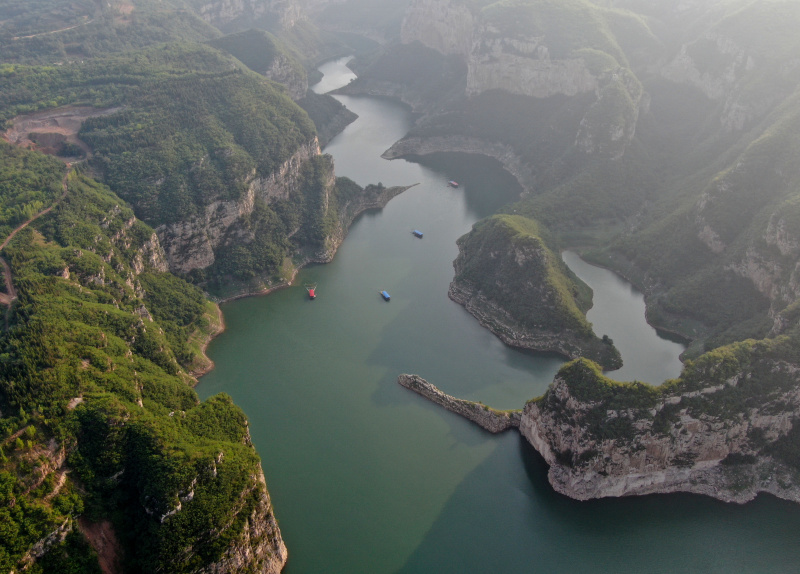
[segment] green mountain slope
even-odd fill
[[[132,211],[106,187],[73,172],[66,178],[68,192],[59,205],[16,236],[2,254],[8,259],[18,297],[6,318],[9,326],[0,339],[0,399],[2,443],[2,507],[4,536],[0,539],[0,563],[5,571],[33,561],[27,550],[36,542],[54,532],[66,534],[77,527],[76,516],[81,513],[90,520],[110,519],[123,546],[129,571],[190,571],[221,560],[255,517],[274,523],[261,476],[258,457],[249,443],[245,416],[223,395],[200,404],[183,367],[193,360],[193,352],[186,347],[186,333],[205,328],[206,301],[198,290],[168,274],[153,230],[134,218]],[[22,152],[3,143],[0,148],[3,165],[16,167],[22,186],[38,187],[38,182],[60,183],[64,174],[63,163],[42,161],[34,152]],[[91,552],[72,536],[62,543],[57,533],[49,555],[32,571],[51,571],[91,563]]]

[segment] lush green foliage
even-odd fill
[[[61,182],[65,169],[63,163],[51,157],[39,154],[32,154],[15,148],[6,142],[0,139],[0,157],[4,160],[0,164],[0,237],[0,242],[7,237],[11,230],[51,204],[61,192]]]
[[[181,40],[202,41],[217,37],[220,33],[184,7],[182,0],[131,0],[126,2],[100,3],[81,0],[67,3],[54,0],[10,0],[0,5],[0,53],[4,62],[33,63],[60,63],[102,57],[115,53],[133,50],[156,44]]]
[[[103,171],[111,188],[134,205],[138,214],[152,224],[184,219],[212,201],[240,197],[253,170],[265,178],[304,144],[314,138],[314,127],[307,115],[279,90],[254,73],[236,67],[232,61],[211,48],[197,45],[174,45],[129,55],[55,68],[10,66],[0,77],[0,109],[13,114],[61,104],[87,102],[97,106],[124,106],[120,113],[87,119],[80,135],[95,151],[94,165]]]
[[[556,331],[563,329],[575,330],[586,335],[591,335],[591,327],[575,301],[580,293],[580,280],[568,274],[566,267],[547,245],[538,225],[534,220],[512,215],[497,215],[476,224],[471,232],[459,240],[461,255],[457,265],[456,282],[465,282],[477,288],[490,300],[502,302],[503,308],[521,323],[533,327]],[[504,266],[497,254],[505,254],[513,265],[509,268]],[[503,277],[502,285],[498,285],[497,277]],[[514,274],[513,264],[520,268]]]
[[[135,219],[131,210],[105,187],[74,172],[68,179],[69,192],[60,205],[15,237],[4,253],[12,268],[19,299],[10,315],[10,325],[0,342],[0,445],[0,570],[9,571],[32,545],[83,511],[92,519],[110,518],[118,523],[130,571],[187,571],[217,559],[241,530],[245,514],[257,504],[264,489],[258,481],[258,458],[249,443],[245,417],[228,397],[215,397],[200,405],[180,364],[192,358],[183,344],[188,333],[197,328],[206,303],[197,289],[174,277],[150,268],[153,230]],[[94,571],[96,560],[80,539],[70,536],[34,566],[34,572]],[[0,164],[19,172],[16,182],[60,181],[61,170],[35,153],[1,146]],[[51,463],[63,452],[82,489],[79,494],[68,477],[61,485]],[[201,549],[176,560],[180,550],[193,545]],[[183,496],[181,512],[167,516]]]
[[[294,55],[280,42],[274,36],[268,32],[250,29],[245,31],[225,36],[211,42],[211,45],[230,54],[235,57],[252,70],[259,73],[264,73],[270,68],[275,60],[280,57],[282,61],[291,66],[294,73],[300,77],[304,77],[306,73],[302,65]]]
[[[320,146],[323,147],[347,125],[358,117],[332,96],[325,94],[317,94],[309,89],[305,97],[297,101],[298,105],[304,109],[316,127]]]
[[[517,215],[496,215],[476,224],[471,232],[458,240],[460,254],[455,263],[456,271],[455,284],[481,296],[502,309],[510,320],[533,333],[559,337],[565,340],[576,340],[586,355],[601,362],[608,368],[618,368],[621,364],[619,354],[609,339],[600,340],[593,332],[591,325],[586,319],[585,313],[591,305],[591,290],[572,273],[548,244],[547,233],[533,220]]]
[[[716,419],[721,424],[738,419],[751,408],[766,413],[780,412],[787,407],[778,400],[780,395],[796,387],[797,382],[792,365],[800,362],[800,333],[795,329],[791,334],[767,340],[738,342],[706,353],[696,360],[687,362],[679,378],[654,386],[635,381],[622,383],[611,380],[603,375],[598,365],[582,358],[563,365],[556,377],[566,383],[570,396],[581,403],[581,408],[568,407],[563,396],[550,391],[536,400],[541,408],[572,425],[578,425],[590,438],[598,440],[622,440],[629,448],[643,431],[634,429],[634,422],[650,424],[653,433],[668,434],[680,431],[679,419],[684,414],[700,420]],[[774,455],[792,468],[798,469],[800,462],[795,445],[791,443],[794,432],[768,440],[756,433],[750,438],[750,448],[755,452]]]

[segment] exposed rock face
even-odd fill
[[[525,164],[511,146],[497,142],[490,142],[476,138],[454,135],[452,136],[438,136],[421,138],[413,136],[401,139],[384,152],[381,157],[388,159],[395,159],[417,155],[421,156],[441,152],[452,152],[485,155],[497,159],[507,171],[511,173],[525,189],[533,189],[534,183],[534,175],[530,167]]]
[[[73,520],[67,519],[57,528],[52,532],[35,543],[19,562],[22,566],[22,570],[27,570],[28,567],[39,558],[43,556],[54,546],[64,541],[65,537],[73,530]]]
[[[755,368],[740,371],[721,383],[711,379],[691,390],[671,388],[662,393],[644,386],[612,389],[605,396],[596,389],[609,384],[598,380],[598,372],[580,361],[561,370],[543,399],[528,403],[523,412],[520,431],[550,464],[549,480],[557,491],[576,499],[675,492],[690,492],[708,495],[725,501],[744,502],[752,499],[760,492],[767,492],[779,497],[800,502],[796,471],[787,466],[779,457],[782,442],[791,443],[790,433],[797,422],[800,411],[800,389],[797,384],[798,366],[767,359],[760,367],[768,369],[769,375],[781,380],[774,392],[750,398],[746,408],[727,410],[726,404],[748,377],[757,377]]]
[[[448,0],[418,0],[412,3],[404,20],[402,40],[405,44],[416,41],[443,54],[461,54],[467,62],[466,96],[474,96],[490,90],[500,90],[535,98],[546,98],[558,95],[571,97],[581,94],[595,92],[596,102],[587,109],[576,138],[576,146],[586,153],[620,158],[633,137],[643,93],[641,85],[633,73],[619,63],[612,65],[614,57],[606,54],[602,64],[598,64],[596,51],[592,53],[594,68],[578,53],[557,58],[553,58],[545,36],[510,34],[501,30],[472,13],[465,5]],[[391,90],[385,87],[382,91],[391,96]]]
[[[246,243],[252,240],[239,224],[243,218],[253,212],[256,196],[268,203],[280,199],[285,199],[298,184],[302,164],[320,153],[318,141],[315,139],[303,146],[277,170],[265,178],[252,177],[248,184],[247,192],[237,201],[216,201],[206,206],[202,214],[177,223],[162,225],[156,229],[171,270],[185,274],[193,269],[202,269],[214,263],[216,248],[227,241],[241,241]]]
[[[202,3],[197,6],[197,10],[201,18],[215,26],[222,27],[234,21],[242,19],[254,20],[268,14],[274,15],[283,28],[290,28],[307,17],[300,0],[213,0],[206,3]]]
[[[510,428],[519,428],[521,411],[497,411],[482,404],[455,398],[444,393],[427,381],[416,375],[403,374],[398,377],[399,384],[417,393],[450,411],[460,415],[477,424],[489,432],[496,433],[504,431]]]
[[[249,16],[253,18],[257,18],[266,14],[269,10],[271,2],[262,0],[215,0],[198,6],[198,12],[201,18],[207,22],[215,26],[223,26],[243,16]]]
[[[347,202],[338,206],[339,224],[335,232],[327,238],[324,250],[317,254],[311,262],[327,263],[331,261],[346,236],[350,226],[357,216],[366,211],[374,209],[381,209],[386,206],[391,199],[413,186],[381,187],[369,184],[358,197],[351,199]]]
[[[268,69],[262,72],[266,77],[285,86],[292,100],[296,101],[305,97],[308,87],[307,75],[293,66],[291,61],[280,53],[274,59]]]
[[[765,102],[761,105],[742,101],[740,83],[745,75],[754,69],[757,61],[731,38],[715,32],[710,32],[691,44],[682,46],[681,51],[669,64],[662,69],[662,75],[672,81],[691,84],[703,92],[708,98],[725,102],[721,121],[725,130],[732,131],[742,130],[748,122],[766,111],[774,101]],[[692,52],[708,51],[714,54],[714,61],[724,63],[724,65],[702,69],[692,56]]]
[[[594,91],[598,85],[597,78],[590,72],[583,59],[570,59],[554,60],[550,58],[549,50],[541,38],[510,38],[498,36],[499,32],[486,25],[479,33],[481,39],[470,55],[467,88],[468,96],[492,89],[502,89],[510,92],[539,98],[543,98],[558,94],[573,96],[580,93]]]
[[[418,41],[424,45],[445,54],[456,54],[466,56],[471,52],[474,27],[474,19],[469,9],[465,6],[452,0],[414,0],[411,4],[402,24],[401,35],[401,41],[406,44]]]
[[[248,517],[239,537],[230,544],[223,557],[217,562],[195,572],[199,574],[224,574],[249,571],[271,574],[278,574],[283,568],[288,557],[288,553],[275,517],[270,498],[267,491],[263,471],[254,480],[254,489],[259,500]]]
[[[469,287],[465,287],[454,281],[450,285],[448,292],[450,299],[464,306],[467,311],[476,318],[481,325],[488,329],[502,341],[509,346],[543,352],[551,352],[570,358],[574,358],[584,355],[584,351],[571,333],[542,330],[538,331],[523,328],[507,310],[478,291]]]

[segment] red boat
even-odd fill
[[[451,187],[456,188],[460,187],[459,186],[459,183],[453,180],[450,180],[448,183]]]
[[[309,299],[313,300],[317,297],[315,292],[316,288],[316,284],[308,284],[304,286],[307,290],[309,295]]]

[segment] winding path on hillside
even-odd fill
[[[12,40],[15,41],[34,38],[46,35],[54,34],[70,30],[84,26],[88,25],[94,21],[94,18],[85,22],[75,25],[55,30],[47,31],[25,36],[18,36],[12,37]]]
[[[71,165],[67,163],[67,170],[62,180],[62,194],[48,207],[37,213],[13,230],[0,245],[0,253],[15,236],[15,235],[34,221],[49,212],[64,199],[68,191],[67,181],[72,169]],[[0,264],[3,268],[3,272],[6,289],[6,293],[0,293],[0,304],[10,307],[11,303],[17,298],[17,294],[13,284],[13,276],[10,267],[3,257],[0,255]]]

